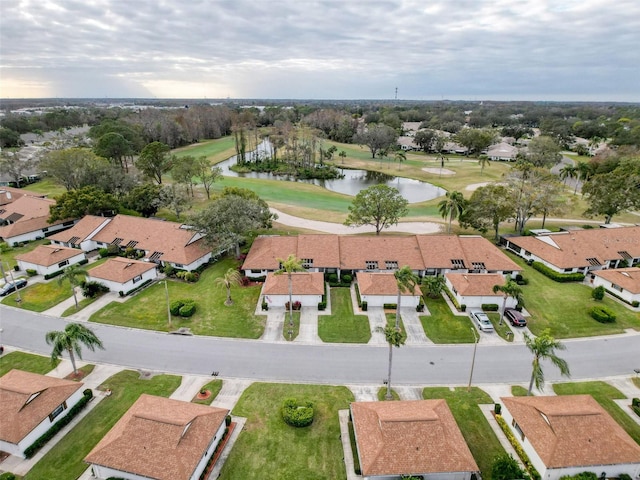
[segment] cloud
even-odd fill
[[[402,98],[525,98],[622,99],[640,101],[637,79],[640,73],[640,4],[634,0],[490,0],[254,0],[182,1],[152,0],[96,0],[89,2],[74,0],[2,0],[0,22],[2,96],[14,96],[15,85],[44,85],[56,96],[266,97],[277,98],[392,98],[396,86]]]

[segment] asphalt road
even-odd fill
[[[95,324],[90,325],[105,346],[105,350],[93,352],[83,348],[83,359],[87,361],[113,364],[129,368],[180,374],[195,374],[210,375],[216,370],[220,376],[259,380],[298,383],[347,384],[379,384],[386,376],[388,347],[339,344],[305,345],[193,336],[183,336]],[[394,350],[393,383],[400,385],[463,385],[468,382],[473,350],[473,344],[432,346],[405,346]],[[634,368],[640,368],[640,334],[635,334],[564,341],[567,349],[559,354],[570,364],[573,380],[589,379],[632,374]],[[482,384],[528,382],[532,358],[525,345],[478,345],[473,382]],[[64,329],[65,320],[8,307],[0,306],[0,343],[48,356],[51,350],[44,340],[47,331]],[[561,377],[555,367],[546,364],[544,370],[547,381],[559,381]]]

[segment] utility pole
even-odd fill
[[[398,87],[395,87],[395,99],[397,102],[398,96]]]

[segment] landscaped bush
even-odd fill
[[[63,270],[59,270],[57,271],[49,274],[45,274],[44,277],[45,280],[51,279],[63,274]]]
[[[618,479],[621,480],[632,480],[632,478],[629,474],[623,473],[618,476]]]
[[[331,283],[338,283],[338,276],[336,273],[332,273],[328,275],[328,281]]]
[[[288,425],[299,428],[309,426],[313,421],[314,411],[312,402],[308,401],[304,402],[301,404],[294,398],[287,398],[284,402],[281,410],[283,419]]]
[[[601,323],[611,323],[616,321],[616,317],[615,313],[603,306],[595,306],[590,309],[589,313],[591,317]]]
[[[188,301],[190,302],[184,304],[179,310],[179,315],[184,318],[186,318],[190,317],[195,313],[196,309],[196,307],[195,302],[191,301]]]
[[[341,276],[342,283],[348,283],[350,284],[352,280],[352,276],[348,274],[345,274]]]
[[[14,474],[10,472],[6,472],[1,474],[0,475],[0,480],[15,480],[15,474]]]
[[[31,445],[24,450],[24,454],[26,458],[31,458],[36,453],[52,438],[61,430],[73,420],[93,397],[93,392],[89,389],[85,389],[83,392],[83,397],[79,400],[77,404],[70,408],[67,414],[54,424],[41,436]]]
[[[171,315],[177,316],[181,307],[184,306],[187,300],[181,299],[175,299],[177,300],[173,300],[170,304],[170,311]]]
[[[593,289],[591,293],[592,298],[598,301],[602,301],[605,295],[605,290],[604,286],[601,285]]]
[[[297,301],[294,301],[292,306],[292,310],[300,310],[301,308],[301,302]],[[290,303],[286,301],[285,308],[288,311],[290,308]]]
[[[368,303],[367,301],[363,301],[362,303],[361,301],[361,307],[362,311],[367,311],[368,309]]]
[[[197,272],[179,271],[174,275],[178,278],[190,283],[198,282],[199,278],[199,274]]]
[[[393,310],[397,309],[397,304],[395,303],[389,303],[387,304],[383,304],[383,308],[386,309],[393,309]]]
[[[633,301],[632,304],[632,306],[636,308],[640,306],[640,301]]]
[[[98,252],[101,258],[116,256],[119,254],[119,247],[116,245],[109,245],[108,247],[99,249]]]
[[[560,480],[598,480],[599,477],[595,473],[586,471],[582,472],[575,475],[567,475],[560,477]]]
[[[140,290],[152,282],[152,279],[148,279],[136,287],[124,293],[124,295],[128,295],[132,294],[137,291]]]
[[[584,280],[584,274],[580,273],[568,273],[566,274],[557,272],[549,267],[540,262],[534,261],[531,265],[534,269],[538,271],[554,281],[562,283],[569,282],[580,282]]]
[[[360,295],[358,283],[355,283],[354,287],[356,295],[358,305],[361,306],[362,302],[361,295]]]
[[[640,416],[640,398],[633,398],[632,401],[632,405],[631,407],[633,411],[634,411],[636,415]]]
[[[268,304],[267,302],[263,300],[262,304],[261,306],[263,311],[268,311]]]
[[[318,309],[319,311],[323,311],[326,310],[327,303],[323,301],[318,303]]]
[[[494,312],[499,310],[499,308],[498,304],[483,304],[482,303],[481,308],[483,311],[487,311]]]
[[[541,478],[539,474],[531,462],[528,456],[517,439],[516,438],[501,415],[496,414],[495,418],[497,422],[505,434],[507,438],[520,458],[525,467],[533,480],[540,480]]]
[[[423,302],[422,297],[416,307],[416,311],[419,312],[423,312],[425,307],[424,303]]]
[[[34,269],[26,269],[26,272],[29,277],[32,277],[37,275],[37,271]]]
[[[86,282],[82,285],[82,291],[84,296],[90,298],[94,298],[100,294],[108,292],[109,288],[102,284],[94,281]]]
[[[176,269],[172,266],[168,264],[164,266],[163,273],[168,277],[172,277],[176,275]]]
[[[494,406],[494,412],[496,415],[500,415],[501,413],[501,404],[497,403],[495,403]]]
[[[443,290],[446,294],[457,310],[462,311],[466,311],[464,310],[463,310],[461,305],[458,302],[455,297],[449,289],[445,286]],[[466,310],[466,305],[465,308]]]

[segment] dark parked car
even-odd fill
[[[27,284],[27,280],[23,279],[19,279],[14,282],[9,282],[5,284],[1,289],[0,287],[0,296],[5,296],[10,293],[13,292],[18,289],[25,287]]]
[[[522,313],[515,309],[507,308],[504,312],[504,317],[510,322],[512,326],[519,326],[523,327],[527,325],[527,322],[525,318]]]

